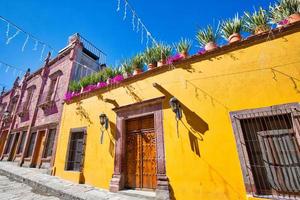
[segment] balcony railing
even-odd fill
[[[106,62],[106,54],[95,46],[90,42],[78,33],[72,35],[78,37],[82,43],[84,48],[83,47],[83,52],[90,56],[91,57],[95,60],[100,64],[105,64]]]

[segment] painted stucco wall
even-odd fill
[[[237,49],[219,56],[215,56],[208,59],[194,58],[162,73],[160,72],[150,73],[128,83],[96,92],[64,106],[55,165],[56,175],[74,181],[78,180],[79,173],[68,172],[64,170],[70,128],[87,127],[87,137],[83,175],[86,184],[108,189],[113,171],[116,114],[111,110],[114,106],[102,99],[115,100],[118,105],[122,106],[162,96],[166,96],[163,106],[163,120],[167,175],[170,181],[171,194],[178,200],[193,199],[247,199],[235,140],[228,112],[246,109],[257,108],[300,101],[300,31],[274,40],[267,41],[247,47]],[[179,123],[177,132],[175,116],[168,105],[168,99],[171,95],[177,97],[183,106],[183,118]],[[101,112],[107,113],[110,122],[110,126],[104,137],[104,143],[100,145],[100,131],[99,116]],[[159,90],[153,87],[152,83],[157,83],[161,86]]]

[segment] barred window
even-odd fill
[[[26,133],[28,132],[24,131],[23,132],[21,138],[20,144],[17,151],[17,154],[21,154],[23,151],[25,141],[26,137]]]
[[[237,137],[240,157],[246,162],[243,171],[245,180],[248,192],[250,191],[255,195],[264,195],[274,197],[299,197],[300,193],[300,151],[299,147],[300,111],[290,106],[277,106],[277,107],[236,112],[232,115],[235,129],[235,133]]]
[[[67,160],[66,166],[66,170],[79,171],[81,171],[83,163],[85,139],[84,134],[85,136],[85,131],[83,130],[74,130],[76,131],[71,131],[71,135],[70,137],[67,155],[68,155]]]
[[[56,133],[56,129],[51,129],[50,128],[49,133],[47,140],[43,157],[44,158],[50,157],[52,155],[53,149],[55,138]]]
[[[33,153],[35,142],[37,133],[36,132],[32,132],[34,133],[31,133],[29,145],[28,150],[26,156],[27,157],[31,157]]]

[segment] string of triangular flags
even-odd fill
[[[49,45],[33,36],[33,35],[25,31],[16,25],[11,22],[7,19],[1,16],[0,15],[0,20],[2,20],[5,24],[6,22],[6,34],[5,32],[6,38],[5,37],[6,42],[5,42],[7,46],[14,38],[15,38],[21,33],[25,34],[25,36],[26,36],[23,44],[21,48],[21,51],[24,52],[24,51],[28,45],[29,40],[33,41],[34,45],[32,49],[34,51],[38,51],[36,50],[40,49],[40,60],[42,60],[45,55],[44,55],[46,48],[53,54],[54,49]]]
[[[5,70],[3,71],[7,73],[11,72],[14,76],[18,76],[20,77],[24,75],[25,73],[26,72],[22,70],[17,68],[18,67],[15,67],[4,62],[0,61],[0,69],[1,69]]]
[[[140,34],[141,42],[141,44],[144,44],[144,39],[146,39],[146,47],[150,46],[149,45],[150,39],[153,45],[158,45],[157,41],[155,39],[144,24],[141,19],[137,14],[137,13],[128,1],[129,0],[117,0],[117,7],[116,11],[119,12],[120,12],[122,4],[124,7],[123,21],[124,19],[125,21],[128,15],[128,11],[130,11],[132,16],[131,21],[133,31],[135,31]]]

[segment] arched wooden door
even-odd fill
[[[157,184],[157,175],[156,142],[156,135],[154,131],[154,119],[153,114],[149,116],[132,119],[126,121],[126,170],[126,176],[125,187],[128,188],[142,189],[143,188],[151,189],[155,189]]]

